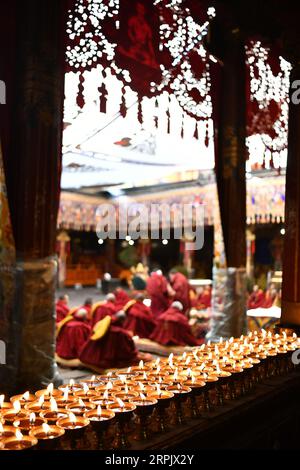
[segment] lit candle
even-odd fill
[[[5,402],[5,397],[4,394],[0,395],[0,417],[1,415],[4,410],[11,409],[12,405],[11,402]]]
[[[12,403],[16,401],[18,401],[23,405],[27,403],[35,401],[36,399],[35,395],[29,393],[31,392],[28,391],[23,394],[17,395],[16,395],[10,398],[10,400]]]
[[[37,439],[31,436],[27,435],[25,436],[17,429],[15,434],[14,436],[3,439],[2,444],[3,444],[3,448],[7,450],[23,450],[34,446],[38,443]]]
[[[50,425],[50,427],[47,423],[43,423],[42,425],[31,430],[30,429],[29,435],[34,437],[38,439],[39,440],[52,440],[62,436],[65,432],[63,428],[56,425]]]
[[[46,389],[40,390],[35,393],[35,395],[38,399],[41,395],[44,395],[44,398],[48,400],[52,397],[55,397],[62,396],[62,391],[59,389],[54,389],[54,387],[53,383],[50,383],[47,387]]]
[[[108,409],[109,409],[118,414],[121,413],[126,413],[134,411],[136,408],[136,406],[132,403],[126,402],[126,403],[121,400],[122,399],[116,398],[116,402],[108,405]]]
[[[24,410],[21,409],[21,407],[20,403],[17,399],[13,404],[13,408],[7,410],[2,412],[2,416],[6,423],[8,423],[12,424],[14,420],[18,419],[19,418],[25,418],[29,416],[29,415],[28,411]]]
[[[15,436],[16,431],[16,427],[14,426],[3,425],[0,421],[0,443],[2,438],[10,437]]]
[[[81,429],[85,427],[89,424],[89,419],[86,418],[82,416],[77,416],[73,413],[70,413],[68,417],[58,419],[57,424],[60,427],[66,430],[77,430]]]
[[[66,408],[69,411],[75,414],[76,415],[82,415],[86,412],[90,410],[95,408],[95,406],[93,403],[89,402],[85,402],[81,399],[79,399],[78,403],[75,403],[67,405]]]
[[[112,411],[107,409],[102,409],[100,405],[98,405],[97,409],[91,410],[85,413],[84,416],[89,419],[92,424],[95,422],[99,422],[108,421],[114,418],[116,414]]]
[[[20,418],[16,420],[14,420],[13,425],[21,430],[22,432],[27,434],[30,430],[36,427],[41,426],[44,422],[45,424],[45,419],[44,419],[40,417],[39,416],[37,418],[34,412],[30,413],[29,417],[24,418]]]

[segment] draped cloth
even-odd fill
[[[56,303],[56,323],[58,323],[64,319],[67,315],[69,311],[69,307],[63,302],[59,300]]]
[[[91,325],[93,326],[108,315],[110,316],[114,319],[115,314],[120,310],[120,309],[116,303],[109,301],[107,301],[100,305],[94,312],[91,319]]]
[[[138,353],[133,340],[130,334],[122,328],[111,324],[111,325],[105,335],[98,340],[88,339],[80,351],[79,358],[82,363],[86,364],[95,369],[101,369],[125,367],[129,366],[138,360]]]
[[[175,308],[171,307],[162,314],[161,314],[157,320],[157,325],[150,337],[151,340],[156,342],[165,346],[195,346],[203,343],[203,339],[196,339],[193,335],[187,317],[181,312]]]
[[[181,302],[183,306],[183,311],[186,312],[190,307],[190,288],[189,283],[186,277],[182,273],[178,272],[173,275],[173,280],[171,281],[171,285],[175,292],[174,300],[177,301]]]
[[[157,317],[167,309],[169,305],[169,301],[167,287],[167,282],[166,278],[162,275],[156,273],[152,273],[150,277],[149,277],[147,281],[147,285],[146,289],[151,299],[151,309],[153,313],[154,317]]]
[[[58,356],[64,359],[77,359],[80,351],[88,339],[91,331],[91,329],[89,325],[82,321],[74,320],[70,320],[61,328],[58,334],[56,341],[56,352]]]
[[[124,329],[131,331],[135,335],[139,336],[141,338],[149,338],[153,331],[156,325],[156,322],[150,308],[145,305],[140,301],[136,301],[127,311],[127,315],[126,319],[124,323]]]

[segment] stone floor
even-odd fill
[[[95,287],[84,287],[77,289],[72,287],[68,288],[58,289],[56,295],[57,297],[61,295],[67,294],[69,297],[69,303],[70,307],[74,307],[82,305],[88,297],[92,298],[93,302],[97,302],[104,299],[104,296],[100,289],[98,289]]]

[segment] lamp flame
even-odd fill
[[[91,378],[91,382],[94,382],[96,380],[96,376],[94,374]]]
[[[139,369],[143,369],[144,365],[144,364],[143,360],[140,360],[139,365]]]
[[[0,408],[4,407],[3,406],[4,401],[5,397],[3,393],[1,396],[0,394]]]
[[[66,401],[68,400],[69,392],[69,390],[67,386],[64,390],[63,396],[63,400]]]
[[[77,420],[77,419],[75,414],[71,412],[69,415],[70,422],[73,424],[76,424]]]
[[[57,403],[55,399],[53,398],[51,398],[50,401],[50,410],[53,412],[57,412],[58,410]]]
[[[89,388],[87,384],[85,382],[83,385],[83,390],[85,395],[87,395],[87,394],[89,390]]]
[[[140,382],[138,382],[139,386],[142,391],[146,390],[145,389],[144,385]]]
[[[128,367],[127,372],[128,373],[130,373],[132,368],[130,367]]]
[[[52,395],[53,393],[54,386],[53,383],[50,383],[47,387],[47,393],[48,395]]]
[[[121,408],[124,408],[125,406],[124,402],[119,398],[117,397],[116,399],[118,403]]]
[[[81,398],[79,400],[79,405],[81,408],[85,408],[85,404]]]
[[[21,430],[16,430],[15,436],[17,440],[21,441],[23,438],[23,434],[19,431]]]
[[[142,393],[140,393],[140,397],[143,401],[146,400],[146,396]]]
[[[104,400],[108,400],[108,392],[107,388],[104,392],[103,396]]]
[[[43,431],[47,436],[51,430],[51,429],[47,423],[43,423],[42,426]]]
[[[106,390],[111,390],[113,387],[113,385],[111,381],[109,381],[106,386]]]
[[[42,409],[44,402],[44,394],[43,394],[39,397],[38,404]]]
[[[21,405],[19,400],[16,400],[15,402],[14,400],[13,407],[16,413],[19,413],[21,409]]]
[[[101,416],[102,414],[102,410],[100,405],[98,405],[97,410],[97,416]]]
[[[126,383],[124,390],[127,395],[129,391],[128,386]]]
[[[29,420],[30,424],[34,424],[36,420],[36,416],[34,412],[30,413],[30,415]]]
[[[22,397],[23,400],[27,401],[28,400],[30,395],[29,391],[28,391],[24,393]]]
[[[69,384],[69,385],[72,391],[72,387],[73,388],[75,383],[73,379],[70,379]]]
[[[0,421],[0,434],[2,434],[4,430],[2,423]]]

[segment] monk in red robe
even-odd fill
[[[82,308],[75,308],[69,312],[69,313],[62,321],[57,324],[56,331],[56,352],[58,356],[64,359],[74,359],[78,358],[80,350],[90,336],[90,326],[85,322],[86,316],[86,311]]]
[[[108,315],[105,317],[94,326],[92,333],[80,351],[79,358],[82,363],[96,370],[111,368],[127,367],[139,361],[140,357],[133,340],[131,334],[119,326],[115,326],[112,322],[112,317]]]
[[[135,299],[130,301],[123,309],[126,314],[126,318],[123,325],[124,329],[130,331],[141,338],[149,338],[153,331],[156,325],[155,319],[150,308],[143,303],[144,299],[144,295],[140,293],[135,296]]]
[[[107,316],[111,316],[115,320],[116,320],[115,316],[116,314],[120,309],[116,303],[116,298],[114,294],[110,293],[106,295],[105,301],[101,301],[93,305],[91,312],[91,325],[93,326],[101,320]]]
[[[265,299],[265,295],[262,289],[260,289],[258,285],[254,285],[253,290],[248,299],[248,309],[255,309],[263,306]]]
[[[67,295],[60,295],[56,303],[56,322],[58,323],[66,317],[70,309],[68,305],[69,301],[69,296]]]
[[[115,300],[115,305],[118,310],[120,310],[131,300],[128,294],[122,289],[118,287],[119,288],[116,288],[114,292]]]
[[[189,310],[190,306],[190,288],[188,280],[185,275],[175,269],[170,271],[169,275],[171,286],[175,293],[173,297],[174,301],[179,301],[183,306],[183,312],[185,313]]]
[[[168,283],[166,278],[165,278],[160,270],[151,273],[147,280],[147,284],[146,289],[151,299],[151,309],[154,316],[156,318],[167,309],[170,303],[170,294],[174,293],[171,287]]]
[[[202,292],[200,292],[198,298],[196,302],[196,308],[200,310],[209,308],[210,306],[211,308],[211,303],[212,291],[211,286],[207,286],[203,288]]]
[[[183,311],[183,307],[181,303],[175,300],[171,305],[163,314],[161,314],[157,320],[157,325],[150,337],[151,340],[156,342],[165,346],[195,346],[203,343],[204,339],[198,339],[193,336],[188,320]]]

